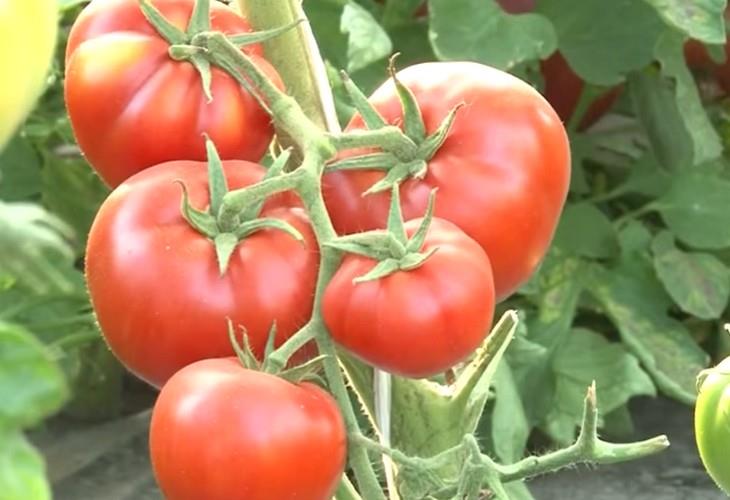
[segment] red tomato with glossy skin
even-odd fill
[[[170,160],[206,160],[206,153],[203,133],[207,133],[215,143],[222,158],[257,161],[263,156],[274,133],[270,117],[234,79],[218,68],[212,68],[212,102],[207,101],[199,74],[190,62],[172,60],[168,54],[169,45],[143,16],[137,0],[94,0],[81,13],[71,30],[66,55],[67,62],[65,96],[71,123],[81,150],[106,183],[114,187],[142,169]],[[230,34],[252,31],[247,21],[219,2],[212,2],[211,18],[212,28]],[[193,8],[194,0],[156,0],[152,3],[178,28],[186,29]],[[261,57],[262,47],[255,45],[244,49],[264,72],[281,86],[281,81],[272,66]]]
[[[541,62],[541,70],[544,80],[545,87],[543,93],[554,108],[563,121],[568,122],[576,110],[584,84],[583,80],[572,70],[560,52],[556,52],[547,59]],[[608,112],[620,94],[620,87],[615,87],[602,94],[593,101],[584,115],[578,128],[582,130],[587,128],[596,122]],[[519,14],[532,12],[535,8],[535,0],[497,0],[500,5],[508,14]]]
[[[174,500],[330,500],[341,479],[346,459],[346,433],[343,421],[335,401],[325,391],[310,383],[294,384],[272,375],[243,368],[235,358],[200,361],[185,368],[173,376],[163,388],[154,407],[150,431],[150,452],[155,476],[166,498]]]
[[[361,359],[379,368],[400,376],[420,378],[443,372],[469,356],[487,336],[493,318],[495,299],[493,278],[489,258],[478,244],[452,223],[442,219],[434,218],[428,232],[422,252],[439,247],[420,267],[407,271],[398,271],[381,279],[355,284],[352,280],[364,275],[377,264],[373,259],[355,254],[348,254],[324,292],[322,311],[325,323],[335,341]],[[406,232],[410,236],[418,229],[421,219],[406,222]]]
[[[171,162],[144,170],[118,187],[101,206],[89,234],[86,257],[86,276],[92,303],[105,338],[116,355],[135,375],[159,387],[180,368],[201,359],[233,355],[227,331],[227,316],[236,324],[245,327],[255,353],[261,355],[273,321],[277,326],[277,345],[281,343],[310,319],[318,267],[317,243],[303,209],[290,207],[288,198],[274,198],[265,205],[261,216],[278,218],[289,223],[305,237],[303,244],[281,230],[265,229],[252,234],[239,243],[223,276],[219,273],[215,250],[211,241],[191,227],[180,214],[181,188],[175,181],[182,180],[187,187],[192,206],[202,210],[209,202],[206,165],[198,162]],[[240,188],[258,182],[264,175],[263,167],[252,163],[232,160],[223,163],[230,189]]]
[[[407,179],[400,186],[401,205],[406,219],[423,216],[431,189],[439,188],[435,214],[454,223],[480,244],[489,257],[494,275],[497,299],[504,299],[529,278],[545,254],[552,238],[567,194],[570,176],[570,153],[567,135],[560,119],[550,105],[533,87],[511,75],[487,66],[466,62],[443,62],[414,65],[398,73],[399,79],[413,91],[420,106],[427,131],[434,132],[450,110],[460,103],[466,103],[458,112],[452,128],[442,147],[429,162],[428,172],[423,180]],[[389,205],[390,193],[361,196],[365,191],[383,177],[384,173],[374,170],[329,172],[324,178],[324,194],[334,226],[341,234],[385,227]],[[402,120],[401,106],[393,83],[388,81],[375,91],[369,100],[390,124],[399,124]],[[363,129],[363,121],[357,115],[348,126],[348,130]]]

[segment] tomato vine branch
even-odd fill
[[[309,322],[269,357],[270,366],[281,367],[297,349],[314,338],[321,355],[328,386],[340,407],[349,437],[349,461],[358,483],[359,493],[345,480],[338,491],[338,499],[385,500],[385,496],[367,450],[388,455],[401,466],[404,474],[415,473],[441,495],[457,495],[461,498],[477,498],[483,488],[488,487],[499,497],[505,498],[503,484],[582,462],[609,463],[624,461],[658,452],[669,444],[664,436],[637,443],[612,444],[599,440],[596,432],[597,418],[595,387],[589,389],[585,404],[583,425],[577,441],[570,447],[538,457],[529,457],[510,465],[500,465],[483,453],[473,435],[467,434],[459,445],[430,458],[412,457],[368,438],[361,430],[348,392],[335,345],[324,324],[321,309],[325,289],[341,262],[342,250],[336,244],[338,237],[326,208],[322,192],[322,176],[326,166],[340,150],[372,147],[383,152],[365,156],[365,161],[387,158],[379,155],[391,155],[396,159],[383,183],[375,185],[370,191],[391,189],[409,175],[424,175],[427,161],[443,143],[459,108],[454,108],[434,134],[427,136],[418,110],[408,89],[399,85],[398,90],[404,97],[408,126],[405,134],[400,128],[386,125],[371,130],[332,134],[311,120],[296,100],[282,91],[244,54],[223,33],[203,32],[192,37],[192,45],[205,50],[210,61],[228,71],[261,100],[265,102],[278,131],[291,139],[300,151],[301,163],[290,172],[272,176],[255,185],[225,193],[216,219],[222,227],[234,227],[241,212],[251,205],[277,193],[290,190],[298,194],[309,217],[320,250],[320,267],[314,294],[313,314]],[[443,480],[436,472],[453,459],[463,464],[458,478]],[[383,124],[371,112],[370,123]],[[364,168],[362,162],[354,168]]]

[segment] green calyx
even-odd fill
[[[191,206],[186,186],[180,181],[182,191],[181,214],[192,227],[212,241],[215,246],[221,276],[225,273],[233,253],[240,242],[253,233],[266,229],[275,229],[283,231],[302,243],[304,240],[302,234],[290,224],[281,219],[258,217],[264,202],[263,198],[255,200],[238,212],[234,221],[224,220],[220,215],[224,208],[224,198],[229,192],[221,161],[212,141],[206,137],[206,144],[208,156],[208,175],[210,199],[209,207],[203,211]],[[273,179],[281,175],[290,153],[285,150],[269,169],[264,180]]]
[[[390,133],[388,124],[368,100],[364,94],[348,76],[343,73],[343,80],[346,91],[369,131],[383,131],[383,140],[374,140],[382,151],[338,160],[328,165],[328,170],[353,170],[360,169],[385,171],[386,175],[366,191],[365,195],[388,190],[409,178],[423,179],[428,171],[428,163],[443,145],[452,127],[458,111],[464,104],[460,104],[451,110],[432,134],[427,134],[422,115],[416,99],[412,91],[397,78],[394,62],[396,55],[390,60],[389,71],[395,85],[401,103],[403,118],[403,130],[398,132],[402,137],[393,137],[394,133]],[[342,150],[366,145],[356,144],[351,134],[349,141],[341,145]],[[414,144],[413,148],[403,147],[404,144]],[[370,134],[371,140],[375,134]]]
[[[194,8],[186,30],[183,31],[167,20],[161,12],[148,0],[139,0],[140,8],[147,20],[170,45],[168,52],[171,58],[178,61],[188,61],[194,66],[200,75],[205,95],[209,103],[213,98],[211,88],[211,64],[217,65],[217,61],[206,47],[196,44],[196,36],[202,33],[207,33],[211,31],[210,15],[210,0],[196,0]],[[304,20],[299,20],[289,25],[269,30],[226,36],[229,40],[239,48],[268,40],[288,31]]]
[[[298,383],[306,381],[325,385],[320,376],[322,362],[326,356],[320,355],[292,368],[287,368],[274,360],[276,351],[275,346],[275,341],[277,329],[276,323],[272,324],[268,334],[262,361],[257,358],[252,348],[245,328],[241,327],[241,342],[236,335],[236,329],[230,319],[227,319],[229,340],[237,357],[242,365],[247,369],[266,372],[294,383]],[[307,332],[301,331],[295,334],[305,336]],[[307,338],[311,339],[311,335]]]
[[[344,252],[362,255],[375,259],[379,262],[366,274],[355,279],[354,283],[359,283],[376,280],[385,277],[398,271],[409,271],[417,268],[424,264],[439,248],[432,248],[425,252],[421,252],[433,217],[436,190],[431,191],[426,212],[418,229],[409,240],[406,233],[401,209],[398,185],[392,187],[392,194],[387,229],[372,231],[340,237],[325,245]]]

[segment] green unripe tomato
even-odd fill
[[[32,108],[44,87],[45,79],[52,60],[56,40],[58,19],[57,0],[0,0],[0,32],[3,38],[3,43],[0,47],[0,66],[3,76],[0,86],[0,150],[4,145]]]
[[[715,481],[726,493],[730,494],[730,356],[714,368],[703,371],[698,378],[699,395],[696,403],[695,416],[695,436],[699,452],[706,469]]]

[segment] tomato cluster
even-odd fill
[[[371,365],[397,375],[419,378],[443,373],[471,356],[489,332],[496,302],[510,295],[534,273],[550,243],[568,191],[571,152],[561,119],[546,100],[528,84],[504,72],[475,63],[429,63],[406,68],[376,90],[364,106],[386,124],[402,127],[415,157],[390,166],[395,174],[380,168],[337,169],[338,163],[378,153],[378,144],[368,148],[331,146],[340,153],[321,163],[322,191],[309,201],[300,184],[293,184],[266,198],[244,201],[251,188],[284,178],[277,163],[267,171],[259,162],[272,138],[271,120],[260,97],[251,95],[227,70],[212,67],[209,90],[189,33],[199,16],[192,0],[126,0],[93,0],[74,24],[68,46],[66,98],[76,137],[91,166],[115,189],[100,208],[89,235],[86,262],[88,288],[101,330],[112,351],[135,375],[162,389],[153,413],[150,444],[154,473],[169,499],[330,499],[340,482],[347,452],[345,424],[334,398],[318,387],[267,365],[271,350],[313,327],[318,341],[329,333],[338,346]],[[251,31],[246,20],[217,2],[210,12],[210,28],[231,36]],[[281,81],[254,43],[241,50],[280,89]],[[357,114],[342,137],[364,137],[370,125]],[[316,202],[331,220],[313,224],[304,210]],[[296,363],[314,357],[306,339],[290,361]],[[244,348],[232,344],[230,325],[246,334]],[[383,192],[369,192],[399,172],[404,174]],[[296,479],[282,479],[281,470],[299,470]],[[423,166],[417,173],[402,169],[410,164]]]

